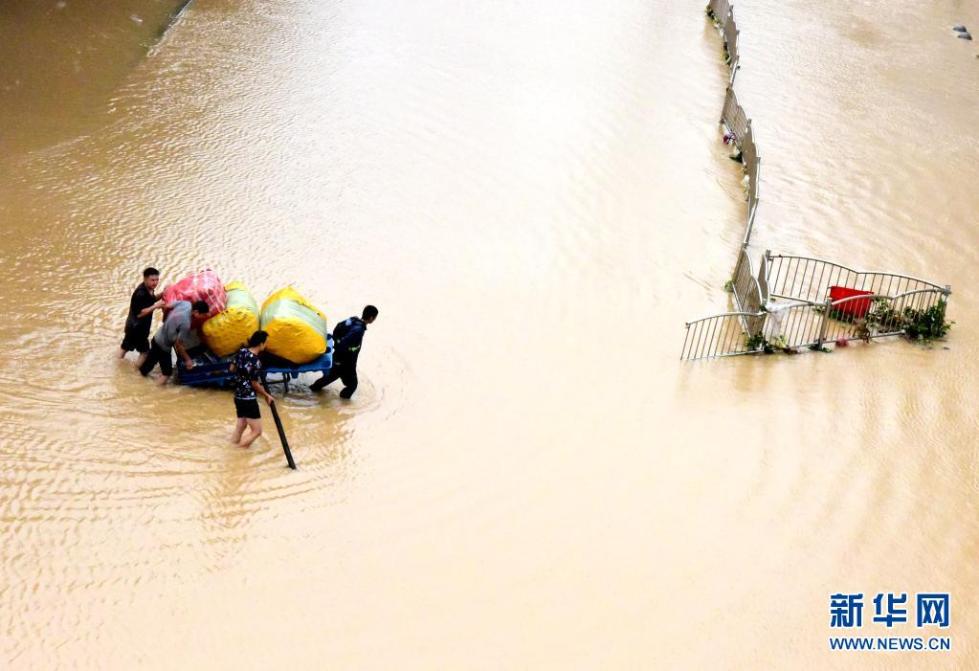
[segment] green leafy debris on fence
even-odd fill
[[[954,323],[945,320],[947,301],[943,299],[925,309],[919,309],[909,306],[900,311],[894,308],[891,302],[885,298],[876,298],[864,319],[855,320],[850,316],[833,313],[832,317],[841,321],[854,321],[855,325],[854,335],[868,342],[875,334],[901,332],[910,340],[927,342],[943,338]]]
[[[919,310],[909,307],[905,308],[904,314],[905,326],[905,333],[909,339],[914,340],[932,341],[942,338],[947,334],[954,322],[950,322],[945,319],[947,302],[940,299],[937,303],[924,310]]]

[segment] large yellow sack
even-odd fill
[[[227,298],[227,308],[205,322],[201,329],[205,342],[210,350],[219,356],[228,356],[244,346],[252,334],[259,329],[259,310],[255,300],[243,283],[237,281],[226,284]]]
[[[297,364],[308,363],[323,354],[327,348],[327,323],[325,315],[312,305],[301,295],[291,287],[286,287],[270,295],[262,305],[260,318],[261,328],[269,333],[267,350],[272,354]]]

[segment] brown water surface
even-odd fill
[[[727,159],[716,128],[727,75],[718,38],[697,4],[659,0],[445,3],[197,0],[159,41],[155,37],[175,3],[113,2],[120,16],[90,10],[68,23],[54,17],[77,6],[0,9],[0,227],[0,633],[3,668],[848,668],[978,667],[979,516],[976,269],[979,265],[979,66],[973,45],[950,35],[954,22],[979,28],[979,12],[965,3],[788,3],[748,0],[737,6],[743,52],[738,94],[751,114],[765,164],[754,248],[827,257],[857,267],[898,270],[953,285],[951,338],[931,349],[891,340],[820,355],[680,363],[683,321],[728,309],[725,292],[745,216],[738,167]],[[360,357],[361,387],[351,403],[298,387],[279,403],[300,469],[290,473],[271,433],[246,452],[229,446],[232,404],[225,392],[156,387],[114,357],[129,294],[145,264],[162,267],[167,282],[206,265],[249,284],[258,297],[292,282],[337,321],[372,301],[382,309]],[[951,591],[953,652],[882,655],[827,651],[829,593]],[[66,54],[95,50],[77,78]],[[913,625],[882,632],[868,634],[916,635]],[[64,52],[40,54],[38,44],[60,44]]]

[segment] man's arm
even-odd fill
[[[156,301],[153,305],[143,309],[138,313],[137,317],[142,318],[163,307],[166,303],[161,299]]]
[[[265,398],[269,405],[274,404],[274,399],[270,393],[266,390],[258,380],[252,380],[251,385],[257,394],[261,395]]]
[[[179,339],[175,342],[174,347],[179,357],[183,359],[186,369],[189,370],[193,368],[195,364],[187,352],[181,340]]]

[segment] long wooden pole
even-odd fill
[[[277,410],[277,405],[274,401],[270,401],[269,405],[277,430],[280,440],[287,462],[289,468],[294,470],[298,469],[293,458],[281,420]],[[267,392],[269,391],[267,384],[263,384]]]
[[[282,423],[277,410],[276,404],[273,402],[270,406],[273,418],[277,429],[284,453],[286,457],[289,468],[295,470],[297,467],[290,449],[284,430]]]

